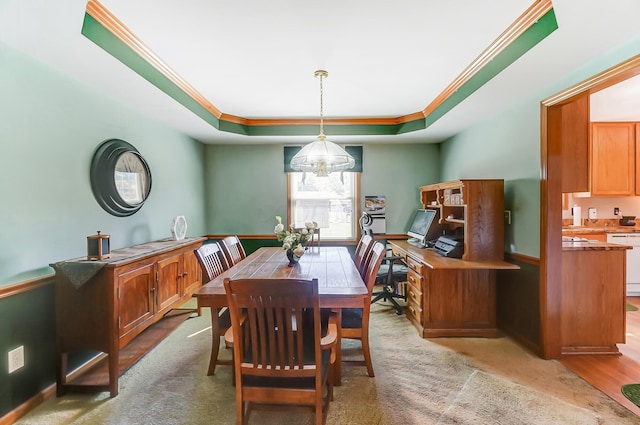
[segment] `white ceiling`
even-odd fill
[[[592,94],[590,98],[590,103],[591,121],[640,121],[640,76],[636,76],[599,92]]]
[[[319,81],[312,76],[315,69],[326,69],[330,75],[324,82],[324,117],[398,117],[423,110],[447,85],[532,4],[534,0],[494,0],[489,4],[475,0],[385,0],[326,0],[319,3],[301,0],[243,1],[197,0],[101,0],[104,5],[166,63],[223,113],[250,118],[316,118],[319,113]],[[219,132],[80,34],[87,0],[0,0],[0,40],[134,109],[206,143],[258,143],[307,141],[310,137],[262,137],[237,135]],[[542,90],[607,51],[638,36],[637,19],[640,14],[640,2],[633,0],[557,0],[553,2],[559,29],[427,129],[397,136],[336,136],[331,139],[340,143],[364,143],[380,141],[438,142]],[[620,100],[605,107],[611,113]]]

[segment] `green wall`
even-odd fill
[[[453,180],[461,178],[496,178],[505,180],[505,209],[512,211],[511,225],[505,223],[505,251],[521,253],[533,257],[539,257],[540,201],[540,139],[539,122],[540,108],[538,99],[508,111],[455,136],[442,144],[442,154],[443,180]]]
[[[0,185],[0,287],[53,273],[48,264],[61,260],[86,255],[86,236],[100,231],[111,236],[111,249],[171,236],[169,228],[174,215],[186,215],[189,236],[205,234],[204,208],[203,149],[201,144],[162,125],[137,114],[123,105],[73,81],[36,61],[0,43],[0,139],[2,143],[2,163]],[[0,418],[55,382],[54,352],[55,342],[54,285],[46,285],[28,292],[0,299],[0,357],[5,360],[0,363]],[[140,211],[130,217],[114,217],[102,210],[93,197],[89,179],[89,169],[94,150],[104,139],[120,138],[135,145],[150,164],[153,182],[150,198]],[[24,345],[25,366],[9,376],[6,366],[6,352]],[[80,353],[71,362],[72,368],[87,360],[91,353]]]
[[[540,246],[540,109],[541,101],[599,73],[640,53],[640,36],[626,44],[602,56],[540,91],[533,93],[518,104],[498,113],[492,118],[456,135],[442,144],[441,151],[442,180],[451,180],[462,178],[503,178],[505,182],[505,209],[512,210],[512,225],[505,225],[505,250],[539,258]]]
[[[287,217],[287,202],[286,175],[283,170],[283,145],[208,145],[205,149],[205,175],[207,226],[209,234],[269,234],[273,232],[276,215]],[[363,197],[369,195],[385,195],[387,203],[387,233],[405,233],[414,210],[419,207],[419,186],[438,181],[440,172],[439,157],[439,146],[432,144],[374,144],[363,146],[363,172],[361,176],[361,193]],[[361,208],[365,205],[362,199]]]
[[[3,152],[2,177],[0,181],[0,224],[0,286],[51,273],[48,263],[86,255],[86,237],[101,229],[103,234],[110,234],[112,249],[169,237],[171,220],[177,215],[185,215],[188,223],[188,236],[200,235],[205,232],[202,145],[192,139],[137,114],[123,105],[73,81],[4,44],[0,44],[0,117],[0,138]],[[108,138],[120,138],[133,144],[147,160],[151,169],[153,186],[149,199],[139,212],[129,217],[115,217],[102,210],[93,197],[89,179],[90,162],[96,147]]]

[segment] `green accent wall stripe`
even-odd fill
[[[425,128],[428,127],[501,72],[554,31],[558,28],[554,10],[552,9],[517,38],[491,61],[487,65],[482,68],[467,81],[454,93],[425,118]]]
[[[219,128],[219,120],[183,90],[159,71],[152,65],[86,12],[81,33],[111,55],[145,79],[204,120],[215,128]]]
[[[83,21],[82,34],[141,76],[195,114],[220,131],[250,136],[268,136],[317,135],[318,125],[250,125],[219,119],[181,88],[95,19],[87,12]],[[397,124],[347,124],[325,125],[326,135],[396,135],[426,129],[485,84],[558,28],[554,10],[550,10],[538,20],[471,77],[429,114],[423,118]]]

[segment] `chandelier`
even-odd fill
[[[312,172],[318,176],[323,177],[327,176],[332,172],[341,172],[353,168],[355,164],[354,158],[340,146],[333,142],[327,140],[323,130],[323,78],[328,77],[328,72],[324,70],[319,70],[314,73],[315,77],[320,79],[320,132],[316,140],[303,147],[291,160],[290,165],[293,170],[305,172]]]

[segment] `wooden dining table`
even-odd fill
[[[280,247],[262,247],[203,286],[195,293],[199,307],[210,307],[213,312],[228,305],[223,283],[225,278],[236,279],[253,278],[269,280],[286,278],[307,279],[318,278],[319,303],[321,308],[336,309],[339,313],[341,308],[361,308],[370,301],[370,296],[363,280],[348,250],[344,247],[316,246],[307,250],[296,265],[290,267],[285,251]],[[341,314],[338,314],[338,333],[334,385],[341,385]],[[216,314],[212,314],[212,338],[221,338]],[[211,352],[212,359],[218,354]]]

